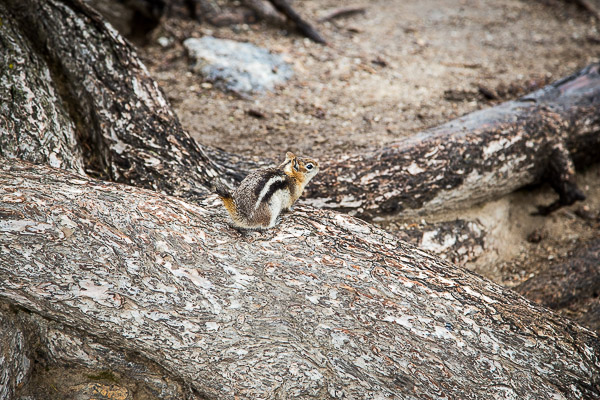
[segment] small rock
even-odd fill
[[[246,111],[246,112],[248,115],[258,119],[265,119],[267,118],[266,114],[262,111],[258,109],[254,108],[251,108]]]
[[[157,39],[158,44],[162,47],[165,48],[171,45],[173,41],[173,40],[163,36],[162,36]]]
[[[593,220],[594,216],[590,209],[588,205],[583,205],[578,208],[575,212],[576,215],[581,218],[585,220]]]
[[[527,241],[531,243],[538,243],[542,241],[545,237],[545,233],[540,229],[538,228],[531,232],[527,237]]]
[[[133,398],[132,393],[126,388],[115,384],[93,383],[86,384],[80,385],[71,388],[71,398],[75,400],[86,400],[90,399],[103,400],[132,400]]]
[[[183,43],[194,63],[192,67],[193,71],[202,74],[205,80],[212,82],[220,88],[238,93],[254,93],[274,90],[276,85],[282,84],[294,75],[290,65],[285,62],[281,56],[271,53],[267,50],[248,43],[237,42],[232,40],[219,39],[212,37],[204,37],[199,39],[193,38],[186,39]]]

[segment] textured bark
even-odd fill
[[[128,43],[93,11],[76,0],[8,0],[7,4],[13,16],[19,21],[21,29],[28,35],[30,42],[40,47],[38,51],[45,55],[51,68],[54,87],[61,88],[61,100],[68,105],[71,116],[75,120],[81,140],[89,149],[86,154],[89,163],[102,170],[113,180],[141,186],[184,197],[196,197],[206,194],[213,178],[219,174],[228,179],[241,179],[239,172],[230,171],[212,162],[197,143],[184,132],[162,93]],[[22,120],[15,120],[14,124],[19,125]]]
[[[196,205],[136,188],[95,181],[49,168],[7,159],[0,162],[0,200],[5,218],[0,222],[0,275],[0,298],[88,333],[96,341],[118,351],[129,351],[156,362],[173,374],[180,377],[208,398],[428,398],[597,398],[600,394],[600,341],[596,335],[532,304],[520,296],[402,242],[383,231],[352,217],[301,207],[271,231],[241,234],[227,226],[227,219],[217,199],[212,196]]]
[[[167,395],[192,386],[197,394],[212,398],[304,398],[308,397],[357,398],[491,397],[536,398],[542,397],[593,398],[600,396],[600,343],[595,335],[525,301],[521,297],[397,240],[384,232],[348,216],[306,208],[285,216],[283,225],[269,232],[242,234],[227,227],[227,218],[216,197],[205,198],[195,205],[139,189],[95,181],[61,171],[8,159],[0,161],[0,298],[55,321],[39,328],[47,352],[62,361],[90,367],[108,365],[135,379],[162,373],[185,382],[169,386]],[[13,54],[34,54],[34,65],[48,69],[39,97],[24,97],[23,108],[54,94],[54,108],[43,108],[48,115],[70,115],[88,164],[102,167],[111,179],[197,200],[217,173],[239,180],[251,164],[242,164],[226,153],[210,150],[212,158],[225,161],[220,166],[186,135],[160,92],[126,41],[77,0],[8,0],[0,10],[3,21],[11,19],[1,43]],[[578,156],[577,146],[595,145],[598,116],[576,100],[581,92],[596,93],[593,67],[586,77],[571,80],[537,96],[542,103],[567,105],[530,114],[538,106],[523,102],[500,108],[507,126],[533,127],[559,128],[568,124],[573,142],[534,138],[533,143],[560,155],[558,175],[571,179],[570,161],[563,148]],[[371,194],[394,193],[386,183],[389,176],[400,188],[400,166],[390,157],[394,171],[382,176],[381,188],[374,186]],[[488,134],[487,153],[522,139]],[[479,190],[478,184],[457,179],[431,185],[431,190],[471,187]],[[3,74],[2,83],[20,82],[38,88],[32,76]],[[352,211],[364,206],[343,195],[343,185],[333,185],[344,206]],[[501,163],[513,153],[500,153],[498,164],[486,159],[486,168],[520,165]],[[371,213],[390,212],[388,201],[378,210],[375,197],[368,197]],[[439,142],[430,139],[426,160],[436,160]],[[9,121],[17,126],[27,123],[27,115],[14,111]],[[354,166],[354,173],[364,167],[375,174],[378,160]],[[467,149],[461,154],[477,161],[477,153],[460,134]],[[121,362],[126,354],[136,354],[136,366],[129,368]],[[17,375],[12,363],[5,368],[12,389]],[[4,126],[16,141],[28,133]],[[4,337],[12,343],[19,333],[9,326]],[[341,177],[340,169],[331,168],[324,180]],[[403,160],[409,173],[427,174]],[[34,154],[37,150],[28,148],[16,155]],[[80,172],[79,168],[63,163],[59,166]],[[512,169],[498,171],[511,177]],[[59,147],[67,155],[69,146]]]
[[[92,375],[100,375],[105,371],[125,377],[128,382],[120,382],[134,391],[147,393],[159,399],[170,400],[198,399],[188,386],[175,379],[157,364],[132,353],[120,352],[98,343],[85,333],[65,326],[57,322],[48,320],[38,315],[23,311],[0,303],[0,400],[17,398],[21,395],[41,394],[46,399],[49,392],[55,393],[51,398],[65,398],[75,390],[68,380],[62,379],[59,387],[51,387],[38,378],[41,369],[68,367],[73,370],[84,368]]]
[[[36,314],[28,314],[20,311],[18,317],[22,324],[28,328],[30,334],[39,339],[36,348],[36,354],[43,354],[44,360],[37,360],[44,368],[66,366],[70,368],[85,368],[91,371],[116,373],[126,377],[138,387],[142,386],[149,393],[159,399],[170,400],[178,400],[197,399],[188,386],[175,379],[159,365],[130,352],[117,351],[98,343],[85,333],[65,326],[60,323],[46,319]],[[64,382],[58,390],[68,393],[68,382]],[[44,388],[31,388],[38,392]],[[60,397],[60,391],[55,397]]]
[[[574,317],[578,322],[595,330],[600,331],[600,239],[596,239],[577,252],[565,262],[552,264],[547,270],[519,285],[515,290],[537,303]],[[582,311],[572,315],[571,308]]]
[[[554,188],[559,191],[560,204],[567,204],[582,197],[575,184],[572,158],[585,164],[600,158],[600,135],[600,66],[595,64],[571,76],[516,101],[511,101],[492,108],[476,112],[371,153],[348,156],[341,160],[325,162],[323,170],[308,193],[314,205],[341,210],[364,216],[399,213],[406,218],[421,214],[462,207],[492,199],[529,184],[548,179]]]
[[[7,10],[4,3],[0,3],[0,78],[0,155],[7,157],[14,157],[83,173],[83,161],[79,145],[76,140],[74,126],[68,114],[58,99],[57,93],[51,83],[50,74],[47,64],[34,50],[15,24],[14,19]]]
[[[458,219],[454,220],[431,223],[415,223],[405,224],[399,228],[395,227],[392,231],[401,239],[413,244],[422,249],[428,250],[443,259],[457,265],[464,265],[468,262],[473,261],[480,257],[484,253],[486,246],[486,231],[484,226],[479,221]]]
[[[18,320],[13,312],[4,304],[0,304],[0,399],[10,399],[14,398],[17,389],[23,385],[29,377],[31,365],[27,343],[26,336]]]

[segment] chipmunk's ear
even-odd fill
[[[291,152],[287,152],[286,155],[286,159],[284,163],[284,165],[290,163],[292,168],[292,170],[297,172],[299,169],[299,164],[298,159],[295,155],[295,154]]]

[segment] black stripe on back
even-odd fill
[[[274,170],[267,170],[262,173],[256,183],[254,189],[254,194],[255,198],[259,197],[261,192],[266,185],[267,185],[269,180],[274,177],[279,175],[280,170],[276,170],[272,169]]]
[[[262,201],[264,202],[268,202],[277,190],[281,190],[285,188],[287,185],[287,179],[283,178],[285,179],[282,181],[278,181],[272,184],[269,189],[267,193],[265,195]]]

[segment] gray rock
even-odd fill
[[[274,90],[275,86],[283,83],[293,75],[293,71],[290,65],[283,61],[282,57],[267,50],[251,44],[210,37],[204,37],[199,39],[193,38],[185,39],[184,44],[190,56],[194,61],[192,68],[194,72],[202,74],[205,79],[224,89],[242,93],[254,93]]]

